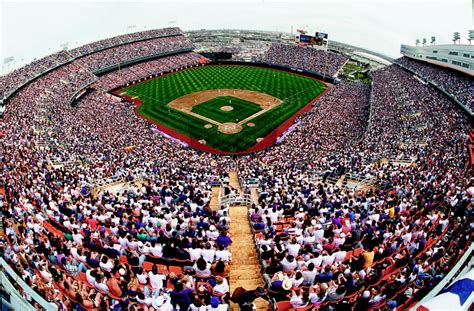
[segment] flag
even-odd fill
[[[469,310],[469,308],[474,301],[474,269],[471,269],[469,272],[459,278],[439,294],[421,305],[415,310],[420,311],[430,311],[437,310],[441,311],[450,310]]]

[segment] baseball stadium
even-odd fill
[[[449,12],[447,3],[434,3],[416,26],[404,23],[423,2],[388,2],[382,21],[379,9],[365,1],[308,2],[304,11],[292,12],[294,4],[252,1],[245,3],[170,2],[8,3],[2,4],[3,64],[0,79],[0,296],[2,310],[181,311],[235,310],[322,311],[472,310],[474,303],[473,215],[474,193],[474,131],[472,127],[474,108],[474,30],[454,28],[471,17]],[[323,17],[313,26],[290,26],[286,20],[303,25],[315,19],[305,15],[316,11],[335,16]],[[471,6],[456,0],[448,5],[471,12]],[[121,15],[133,7],[136,14]],[[349,14],[353,19],[350,23],[343,17]],[[374,39],[383,36],[385,43]]]

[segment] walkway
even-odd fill
[[[216,211],[220,209],[219,198],[220,186],[213,186],[211,190],[212,191],[211,194],[210,207],[212,210],[216,210]]]
[[[248,290],[252,290],[259,286],[264,286],[263,278],[261,273],[252,232],[248,216],[248,208],[245,206],[231,206],[230,211],[231,223],[230,232],[233,242],[230,248],[233,257],[231,263],[230,286],[231,294],[238,287],[243,287]],[[229,177],[231,186],[241,191],[236,172],[230,172]],[[255,301],[258,310],[270,310],[268,302],[260,298]],[[231,310],[239,310],[238,306],[231,303]]]

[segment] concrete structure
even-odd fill
[[[400,52],[405,56],[411,58],[428,62],[434,64],[460,71],[469,75],[474,75],[474,45],[460,45],[456,44],[438,45],[411,46],[402,44]]]

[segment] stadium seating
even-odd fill
[[[328,51],[318,50],[310,48],[293,45],[281,44],[273,44],[265,54],[262,61],[265,63],[291,68],[295,68],[317,73],[328,76],[334,76],[348,60],[348,58],[342,55]]]
[[[0,203],[4,233],[0,238],[0,254],[32,289],[64,309],[80,308],[100,310],[172,306],[198,308],[199,302],[183,301],[176,297],[201,297],[207,306],[211,304],[212,291],[219,292],[217,303],[227,309],[230,278],[217,278],[228,273],[228,260],[217,260],[225,250],[218,234],[228,237],[229,207],[212,210],[210,206],[212,186],[228,177],[232,170],[243,180],[255,180],[256,187],[248,190],[255,199],[248,216],[252,223],[260,261],[275,308],[279,310],[305,310],[330,307],[375,310],[395,305],[404,309],[416,302],[438,283],[465,251],[471,240],[473,181],[470,170],[466,170],[470,128],[469,120],[451,101],[432,86],[420,82],[397,64],[373,71],[373,86],[343,81],[321,97],[313,109],[298,118],[298,126],[281,141],[268,149],[236,158],[220,157],[190,149],[156,133],[154,127],[134,113],[134,104],[107,94],[109,90],[166,72],[201,64],[203,57],[193,52],[177,53],[138,63],[98,76],[95,71],[118,63],[193,47],[177,27],[114,37],[44,58],[1,78],[1,94],[10,96],[6,101],[7,109],[0,125]],[[266,63],[334,75],[348,59],[338,54],[283,45],[273,45],[264,57]],[[73,94],[92,84],[90,91],[78,99],[74,107],[70,105]]]
[[[473,78],[455,71],[425,62],[416,60],[407,57],[403,57],[396,60],[396,63],[419,75],[424,79],[432,82],[445,91],[453,95],[472,112],[474,112],[474,83]]]

